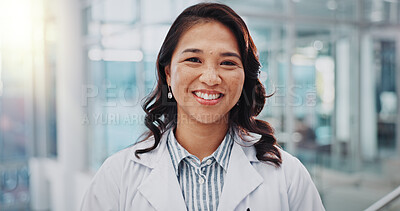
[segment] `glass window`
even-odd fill
[[[396,66],[399,64],[396,64],[396,40],[392,39],[387,39],[377,38],[373,40],[374,62],[375,63],[374,68],[376,84],[376,106],[378,131],[377,138],[378,142],[379,156],[383,158],[391,157],[396,155],[396,149],[397,145],[396,140],[396,135],[397,113],[398,103],[396,77]]]
[[[91,16],[90,18],[94,21],[99,22],[103,22],[108,23],[106,22],[121,23],[131,23],[135,21],[138,16],[137,9],[137,2],[134,0],[103,0],[95,2],[91,5]]]
[[[400,3],[399,1],[383,0],[365,0],[367,1],[363,1],[363,16],[366,21],[374,23],[388,23],[393,24],[400,23]]]
[[[292,0],[294,6],[295,14],[297,15],[309,17],[320,17],[326,19],[352,20],[356,20],[357,16],[357,8],[356,10],[357,1],[337,0],[328,0],[324,1],[316,0]]]
[[[332,121],[335,103],[335,62],[333,52],[334,43],[331,39],[331,30],[322,26],[300,25],[296,27],[296,46],[294,55],[291,58],[293,78],[293,86],[291,91],[293,92],[293,109],[294,133],[293,137],[297,147],[297,151],[299,158],[306,162],[309,158],[308,162],[315,163],[315,154],[324,147],[326,151],[330,151],[332,136]]]
[[[98,168],[105,158],[119,150],[136,142],[143,131],[142,124],[144,116],[143,116],[140,105],[142,95],[139,89],[141,81],[138,77],[139,67],[142,65],[138,62],[118,61],[89,61],[89,70],[90,82],[86,88],[86,93],[85,105],[88,106],[88,113],[85,118],[85,122],[89,127],[89,135],[91,155],[90,161],[92,170]]]
[[[283,82],[282,73],[286,71],[285,61],[283,57],[285,56],[286,52],[285,46],[287,41],[286,38],[285,27],[285,23],[267,22],[259,19],[248,17],[243,17],[247,19],[249,30],[259,52],[260,61],[262,66],[261,68],[260,79],[266,89],[267,95],[270,95],[274,93],[274,95],[267,99],[265,106],[261,113],[259,114],[259,118],[268,121],[274,128],[280,138],[285,131],[284,120],[285,91]],[[281,138],[279,141],[283,145]]]
[[[245,2],[247,3],[243,3],[243,1],[237,0],[224,0],[220,2],[230,5],[234,10],[243,15],[256,14],[264,14],[269,13],[274,14],[281,13],[284,11],[285,5],[285,1],[277,0],[249,0]]]

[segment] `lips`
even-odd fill
[[[221,93],[214,93],[216,94],[210,93],[206,93],[198,91],[194,91],[196,92],[193,92],[196,96],[205,100],[214,100],[222,97],[224,95]]]
[[[216,91],[201,90],[197,90],[192,92],[195,98],[200,104],[207,105],[214,105],[218,103],[224,96],[225,95],[221,93]]]

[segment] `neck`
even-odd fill
[[[192,119],[184,118],[181,114],[178,118],[177,127],[176,126],[175,136],[180,145],[186,149],[190,153],[198,158],[202,161],[206,157],[212,154],[219,146],[223,140],[228,130],[228,124],[226,120],[217,121],[216,123],[206,124],[196,121]]]

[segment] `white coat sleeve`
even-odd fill
[[[81,211],[119,211],[119,177],[117,171],[111,163],[109,158],[107,159],[102,166],[98,171],[94,177],[83,199],[81,206]]]
[[[323,205],[319,194],[307,170],[299,160],[295,157],[291,157],[290,161],[291,163],[290,167],[291,175],[291,183],[289,184],[288,191],[289,202],[290,210],[297,211],[309,210],[310,211],[321,211],[325,210]]]

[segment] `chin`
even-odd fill
[[[194,116],[193,114],[191,119],[192,119],[200,123],[205,124],[228,124],[229,119],[227,117],[225,113],[225,115],[217,114],[195,114]]]

